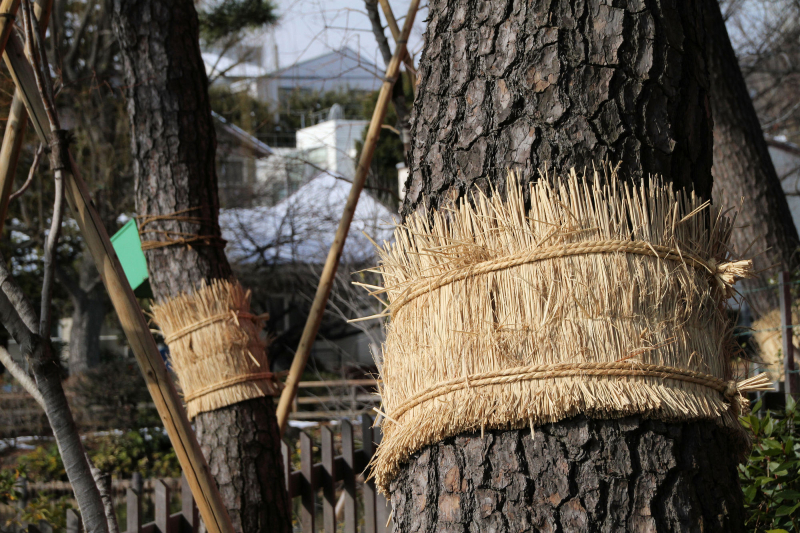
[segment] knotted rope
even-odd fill
[[[187,245],[191,248],[191,244],[211,246],[225,247],[226,241],[219,236],[213,234],[205,235],[183,232],[158,229],[145,229],[146,225],[161,221],[172,221],[189,223],[201,225],[211,225],[215,222],[208,217],[186,216],[187,213],[201,209],[201,205],[162,215],[142,215],[135,217],[141,220],[139,227],[139,234],[141,238],[146,234],[154,234],[162,236],[164,240],[146,240],[142,239],[141,244],[143,251],[178,245]]]

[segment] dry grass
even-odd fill
[[[373,295],[387,294],[390,314],[381,370],[383,408],[387,414],[382,442],[375,459],[375,481],[384,490],[408,455],[448,436],[491,428],[518,428],[557,421],[580,413],[605,418],[637,414],[667,420],[713,419],[734,429],[739,408],[730,360],[737,348],[724,306],[734,280],[749,273],[749,261],[732,261],[728,246],[733,221],[718,209],[655,179],[636,186],[622,181],[610,170],[578,177],[574,171],[566,180],[545,175],[529,188],[530,209],[526,209],[522,187],[512,173],[503,194],[479,195],[455,208],[411,217],[395,233],[395,242],[380,249],[384,289],[373,290]]]
[[[200,413],[220,408],[253,398],[274,395],[280,392],[281,386],[270,370],[266,343],[260,337],[264,318],[250,314],[250,292],[243,289],[236,281],[216,280],[199,288],[193,294],[180,296],[152,307],[154,320],[161,330],[170,349],[170,360],[184,394],[189,419]]]

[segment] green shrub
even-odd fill
[[[8,504],[14,502],[20,497],[15,485],[20,475],[20,470],[0,469],[0,504]]]
[[[67,496],[56,499],[47,494],[38,494],[35,498],[27,502],[26,506],[20,510],[16,520],[17,524],[38,524],[41,520],[49,523],[53,528],[54,533],[60,533],[66,530],[66,511],[74,507]]]
[[[112,434],[88,438],[85,442],[88,454],[95,466],[119,479],[129,479],[134,472],[138,472],[145,478],[180,477],[180,468],[177,457],[167,436],[159,430],[140,430],[117,434]],[[40,446],[28,453],[19,457],[16,467],[24,472],[26,477],[32,481],[68,481],[57,446],[53,443],[45,446]],[[3,485],[0,480],[0,492]]]
[[[89,454],[96,467],[121,479],[128,479],[135,472],[140,472],[144,478],[180,477],[180,466],[173,448],[167,436],[159,430],[141,431],[131,431],[121,435],[110,435],[94,442]]]
[[[744,496],[747,527],[754,532],[777,533],[800,532],[800,432],[798,426],[800,415],[796,403],[790,399],[784,412],[766,412],[760,420],[757,415],[753,414],[741,418],[742,424],[753,432],[754,446],[747,463],[740,466],[739,474]],[[758,413],[761,407],[760,401],[753,409],[753,413]]]
[[[67,481],[68,479],[57,447],[55,443],[39,446],[33,450],[19,457],[17,465],[20,470],[24,472],[25,476],[32,481]]]

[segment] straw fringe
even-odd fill
[[[279,394],[282,387],[275,374],[269,372],[267,344],[259,337],[266,315],[257,316],[250,313],[250,294],[235,281],[215,280],[200,287],[192,294],[179,296],[164,303],[152,305],[154,320],[160,328],[170,349],[170,359],[177,376],[187,404],[187,414],[191,420],[199,413],[213,410],[254,398]]]
[[[729,428],[739,428],[736,417],[747,404],[741,395],[751,390],[766,390],[765,376],[737,383],[729,361],[736,348],[725,306],[736,280],[750,275],[752,263],[729,257],[728,244],[733,221],[715,207],[689,194],[678,193],[655,177],[635,186],[617,178],[610,167],[581,178],[573,171],[565,180],[544,175],[524,191],[516,175],[509,174],[505,194],[477,195],[451,209],[412,216],[395,231],[395,242],[380,249],[384,288],[370,287],[371,293],[388,295],[390,319],[383,351],[381,396],[385,414],[384,437],[373,462],[376,482],[383,492],[409,454],[448,436],[491,428],[521,428],[555,421],[581,413],[605,419],[635,414],[667,420],[713,419]]]

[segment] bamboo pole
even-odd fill
[[[397,47],[387,69],[372,118],[348,199],[326,261],[307,321],[282,392],[276,412],[281,434],[285,432],[292,403],[309,356],[311,348],[316,337],[333,284],[334,279],[360,194],[363,188],[391,97],[393,85],[397,78],[401,59],[406,54],[406,45],[420,0],[412,0]]]
[[[94,207],[88,188],[80,175],[75,161],[71,159],[72,172],[66,172],[66,196],[90,252],[120,320],[123,330],[145,378],[146,383],[172,444],[208,531],[218,533],[233,533],[233,527],[202,452],[145,318],[124,273],[99,215]],[[26,60],[23,64],[9,62],[13,77],[42,142],[48,142],[47,118],[40,98],[33,99],[33,95],[39,95],[30,65]],[[9,42],[9,56],[22,50],[12,48],[22,44],[12,38]]]
[[[401,38],[401,32],[388,0],[379,0],[384,15],[393,38],[397,43]],[[414,95],[416,95],[416,69],[412,63],[412,59],[406,47],[406,50],[403,56],[403,62],[405,65],[409,74],[412,88]]]
[[[14,26],[14,21],[20,4],[20,0],[3,0],[0,3],[0,52],[4,51]]]
[[[24,143],[24,138],[28,116],[22,101],[15,92],[8,118],[5,132],[0,150],[0,235],[2,235],[6,218],[8,213],[9,199],[12,193],[12,189],[22,147]]]
[[[47,114],[39,92],[32,66],[28,61],[24,52],[24,44],[16,33],[12,33],[3,57],[7,67],[16,86],[15,95],[19,94],[22,100],[40,141],[47,146],[48,142],[50,129]]]
[[[7,216],[10,197],[22,148],[27,127],[28,116],[23,97],[19,89],[15,89],[12,101],[0,151],[0,236],[2,234]],[[34,3],[34,14],[37,18],[42,32],[47,28],[52,8],[52,0],[42,0]],[[6,50],[3,55],[6,62],[9,62],[9,54]]]

